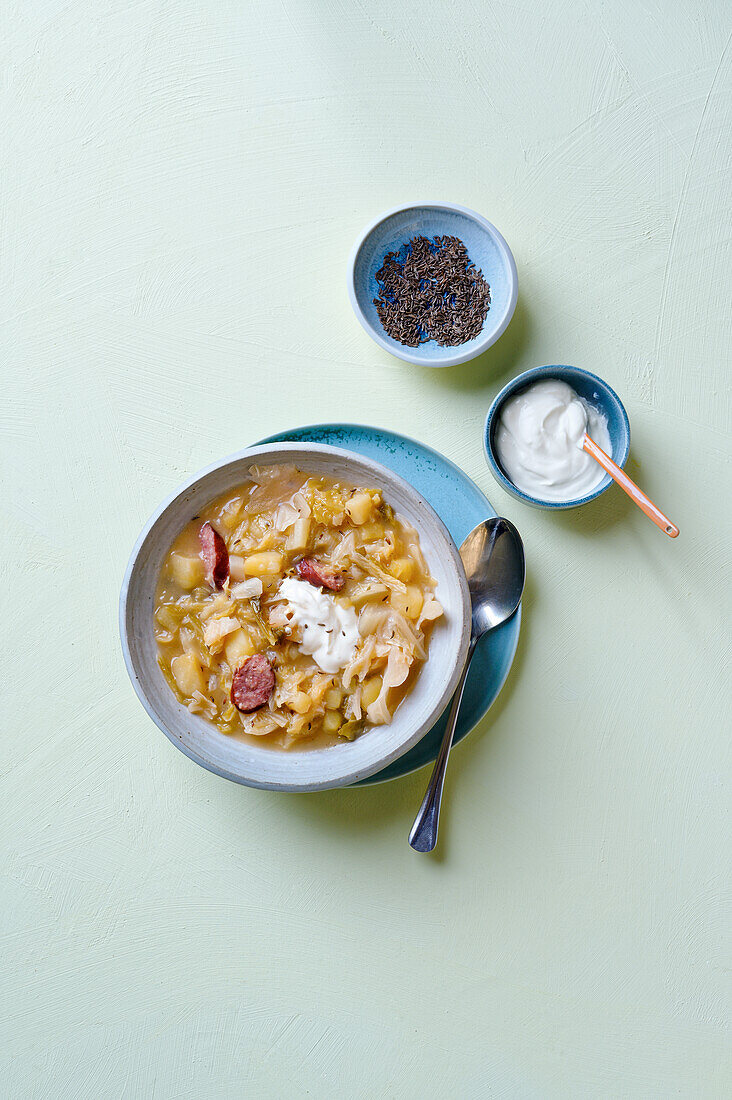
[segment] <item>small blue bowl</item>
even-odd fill
[[[505,240],[493,225],[476,212],[459,205],[444,203],[424,203],[387,211],[368,226],[354,245],[349,259],[348,288],[350,300],[359,322],[377,344],[402,360],[430,367],[443,367],[464,363],[480,354],[497,341],[509,324],[517,303],[518,283],[515,261]],[[372,300],[380,294],[376,278],[386,252],[397,251],[416,234],[432,238],[439,235],[457,236],[464,242],[471,260],[482,273],[490,287],[491,304],[480,334],[475,339],[454,347],[444,347],[431,340],[415,348],[408,347],[389,337],[383,328]]]
[[[630,426],[626,411],[619,397],[607,383],[595,375],[585,370],[565,365],[551,365],[531,369],[517,376],[502,389],[494,401],[487,415],[484,436],[484,449],[488,463],[495,478],[504,489],[522,502],[542,509],[557,510],[572,508],[585,504],[601,495],[613,482],[607,474],[592,492],[580,498],[564,502],[544,501],[527,494],[515,486],[506,475],[500,465],[495,449],[495,433],[497,429],[500,410],[505,400],[541,379],[557,379],[566,383],[581,397],[607,417],[608,429],[613,451],[610,456],[617,465],[623,467],[628,457],[630,446]]]

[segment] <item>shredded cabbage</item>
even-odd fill
[[[292,504],[297,510],[300,518],[307,518],[311,516],[311,508],[309,503],[302,491],[297,491],[292,498]]]
[[[194,714],[199,713],[210,719],[216,718],[216,709],[209,699],[207,699],[200,691],[195,690],[189,703],[187,709]]]
[[[418,629],[421,629],[423,623],[434,621],[443,615],[444,610],[440,602],[433,595],[426,595],[420,616],[417,622]]]
[[[263,585],[261,579],[256,577],[252,577],[235,585],[231,588],[231,596],[237,600],[244,600],[261,597],[263,590]]]
[[[358,563],[367,574],[376,578],[390,589],[402,593],[406,593],[406,586],[402,581],[398,580],[390,575],[368,556],[360,551],[355,551],[350,555],[353,562]]]
[[[354,718],[360,720],[362,716],[361,697],[363,688],[360,684],[354,692],[347,697],[345,709],[346,718]]]
[[[251,467],[250,476],[257,486],[244,506],[244,510],[248,515],[253,516],[272,511],[284,500],[289,500],[297,491],[301,490],[307,480],[307,476],[293,466],[277,465],[268,467]]]
[[[220,647],[221,643],[225,637],[239,629],[241,625],[238,618],[230,617],[223,617],[209,620],[204,629],[204,639],[205,643],[210,650],[214,650]]]
[[[343,670],[341,676],[344,689],[349,692],[354,679],[363,680],[369,671],[376,644],[376,638],[372,635],[367,638]]]
[[[299,512],[291,504],[283,503],[278,506],[275,514],[274,523],[275,530],[282,533],[286,532],[292,527],[299,517]]]
[[[220,617],[229,614],[233,609],[231,598],[226,594],[222,593],[217,596],[198,613],[199,618],[203,623],[210,618],[216,616]]]
[[[349,564],[356,550],[355,543],[355,532],[349,531],[339,542],[330,554],[330,562],[333,567],[338,568],[342,566],[345,567]]]

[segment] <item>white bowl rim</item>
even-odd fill
[[[352,247],[348,261],[348,296],[355,314],[364,330],[382,349],[407,362],[436,369],[457,365],[467,362],[481,354],[494,344],[504,333],[514,314],[518,296],[518,274],[514,257],[505,239],[496,226],[479,213],[468,207],[455,203],[440,201],[422,201],[399,205],[384,211],[367,225]],[[477,222],[495,241],[507,267],[511,290],[506,308],[498,326],[466,351],[458,352],[439,361],[430,361],[419,355],[418,351],[411,351],[405,346],[396,347],[370,325],[360,306],[356,293],[354,275],[357,256],[367,237],[384,221],[397,214],[422,207],[428,207],[460,213]]]
[[[441,715],[455,690],[467,656],[471,625],[471,609],[468,585],[458,548],[443,521],[418,490],[398,474],[377,461],[346,449],[323,444],[284,442],[251,446],[233,453],[198,470],[167,495],[145,523],[133,547],[125,571],[120,593],[118,614],[121,646],[126,669],[134,690],[144,709],[155,724],[181,752],[208,771],[240,784],[256,788],[292,792],[317,791],[350,785],[378,772],[409,751],[429,730]],[[231,464],[266,454],[276,454],[285,451],[297,451],[305,454],[332,455],[374,470],[376,474],[398,485],[426,511],[442,536],[455,569],[461,596],[461,607],[453,609],[456,616],[462,612],[461,636],[455,662],[439,700],[417,728],[394,748],[367,766],[359,767],[357,771],[323,781],[293,782],[264,781],[220,767],[188,745],[166,725],[153,706],[137,674],[128,633],[127,619],[130,584],[143,546],[153,527],[175,501],[207,476]]]

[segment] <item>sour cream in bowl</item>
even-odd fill
[[[354,609],[337,604],[332,595],[306,581],[288,577],[280,584],[277,595],[285,602],[285,618],[302,631],[301,651],[312,656],[321,670],[326,673],[336,673],[351,660],[355,652],[359,638],[357,618]],[[291,631],[288,625],[284,631]]]
[[[578,368],[558,365],[536,368],[517,377],[500,392],[488,413],[484,443],[488,462],[496,479],[509,492],[524,502],[538,507],[560,509],[575,507],[597,497],[613,482],[603,470],[582,448],[585,432],[621,467],[627,459],[630,438],[628,418],[617,394],[600,378]]]
[[[501,465],[515,486],[527,494],[547,501],[566,502],[587,494],[599,484],[605,474],[603,470],[582,448],[586,433],[608,454],[611,448],[606,416],[578,395],[566,382],[548,378],[536,382],[503,403],[495,437],[495,449]]]

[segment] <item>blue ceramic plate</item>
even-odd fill
[[[458,546],[478,523],[497,514],[488,500],[467,475],[441,454],[407,437],[382,429],[360,425],[342,424],[322,424],[296,428],[259,440],[258,444],[285,442],[319,443],[343,448],[372,458],[408,480],[425,498],[440,516]],[[456,742],[462,740],[484,716],[498,695],[508,675],[518,643],[521,615],[520,606],[515,616],[501,627],[485,636],[478,645],[467,681],[455,737]],[[360,782],[370,784],[400,777],[435,761],[446,723],[446,712],[414,748],[378,773]]]

